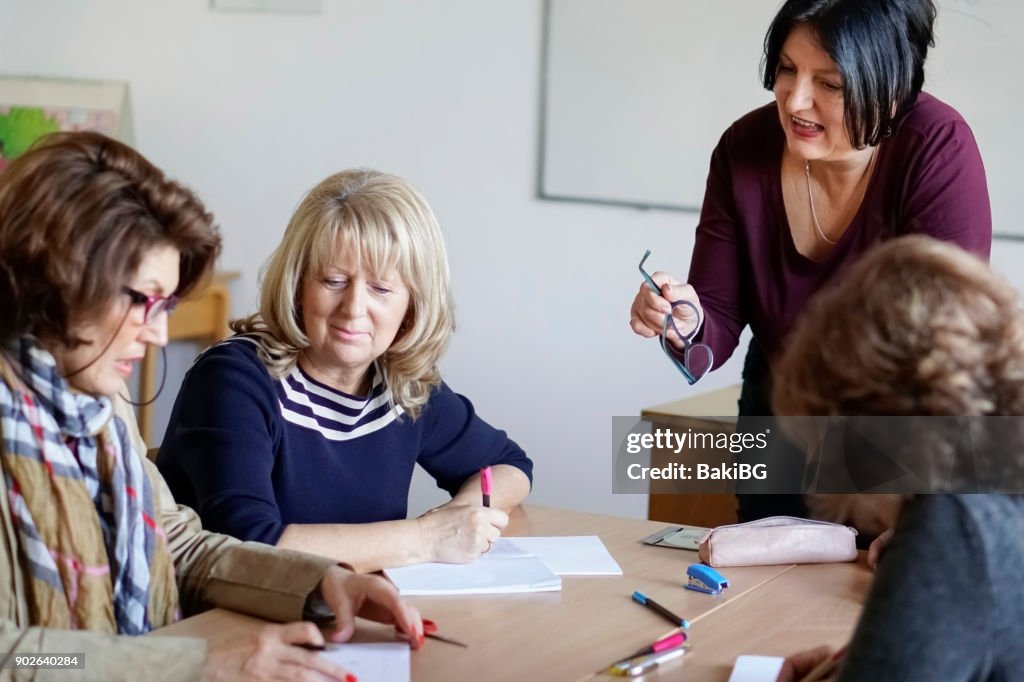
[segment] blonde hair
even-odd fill
[[[325,179],[307,193],[290,219],[282,241],[266,264],[261,278],[259,312],[230,326],[237,333],[263,332],[259,352],[271,375],[280,378],[292,370],[300,353],[311,345],[302,327],[302,318],[298,303],[305,277],[318,277],[339,253],[355,250],[358,258],[372,273],[397,272],[410,292],[409,310],[395,341],[376,362],[394,399],[414,420],[441,379],[437,364],[449,343],[454,329],[453,306],[449,290],[449,268],[442,233],[433,212],[420,193],[402,178],[366,169],[342,171]]]

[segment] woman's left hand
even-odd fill
[[[339,567],[331,567],[320,583],[320,591],[326,604],[331,608],[336,618],[336,631],[329,637],[332,642],[343,642],[349,640],[355,632],[355,616],[393,625],[408,636],[413,648],[419,648],[424,640],[422,619],[417,609],[400,597],[397,589],[389,582],[380,576],[351,573]]]

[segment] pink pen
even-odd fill
[[[490,496],[491,496],[493,480],[491,467],[488,466],[481,469],[480,474],[480,481],[483,505],[485,507],[490,507]]]
[[[607,668],[602,668],[597,674],[603,673],[618,665],[625,663],[634,658],[658,653],[681,645],[686,642],[687,636],[685,632],[678,631],[657,641],[652,644],[637,651],[628,656],[617,661]]]
[[[622,660],[660,652],[679,645],[685,643],[687,639],[686,632],[678,631],[634,653]]]

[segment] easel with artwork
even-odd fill
[[[0,76],[0,172],[11,161],[28,149],[40,136],[57,131],[96,130],[130,145],[134,143],[131,118],[128,84],[124,82],[79,80],[10,76]]]

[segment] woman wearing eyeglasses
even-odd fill
[[[750,112],[730,126],[714,151],[687,282],[660,271],[653,275],[657,293],[643,283],[632,304],[630,325],[635,333],[649,339],[661,334],[672,301],[689,301],[693,307],[675,306],[677,328],[712,349],[715,367],[729,359],[748,324],[754,335],[744,365],[739,429],[758,429],[745,417],[772,414],[769,402],[773,359],[785,348],[787,335],[809,299],[829,280],[878,242],[908,233],[921,233],[954,243],[987,259],[991,244],[991,215],[984,169],[971,129],[954,109],[923,91],[925,57],[932,43],[936,9],[932,0],[787,0],[767,31],[762,75],[764,87],[774,92],[775,102]],[[774,514],[806,514],[800,496],[751,495],[739,497],[741,521]],[[666,341],[679,350],[684,345],[674,332]]]
[[[529,493],[533,464],[520,447],[477,415],[470,401],[443,383],[437,366],[454,330],[448,266],[442,234],[429,205],[413,187],[398,177],[368,170],[350,170],[328,177],[309,192],[294,213],[282,241],[266,265],[261,286],[260,312],[233,325],[237,335],[203,353],[189,371],[175,404],[157,462],[176,497],[195,507],[207,526],[236,537],[341,558],[361,571],[431,561],[465,564],[489,550],[507,522],[507,512]],[[417,519],[407,519],[407,499],[415,466],[422,466],[453,499]],[[490,465],[493,475],[492,508],[482,506],[480,470]]]
[[[176,505],[155,467],[145,459],[133,418],[124,401],[125,381],[148,346],[167,343],[167,314],[179,297],[193,290],[211,271],[221,242],[201,202],[128,147],[94,132],[49,135],[0,174],[0,506],[0,667],[5,670],[29,653],[63,658],[79,651],[87,678],[109,680],[147,679],[351,679],[344,669],[297,644],[323,644],[323,636],[313,624],[299,619],[316,615],[337,618],[336,641],[351,637],[355,615],[395,624],[418,645],[423,641],[420,615],[383,578],[357,575],[322,557],[264,547],[203,531],[193,511]],[[268,625],[235,641],[137,637],[192,613],[218,606],[289,624]]]

